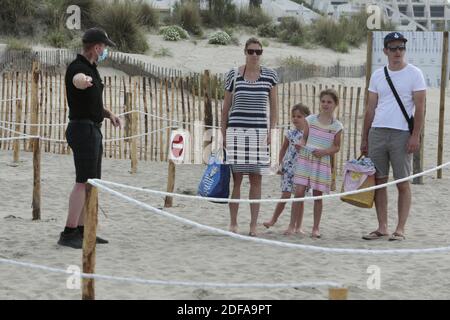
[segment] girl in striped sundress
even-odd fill
[[[334,89],[328,89],[320,92],[320,113],[306,118],[308,125],[304,133],[306,145],[296,145],[300,149],[295,168],[294,183],[296,187],[295,197],[304,197],[306,189],[309,187],[313,190],[313,196],[320,196],[324,193],[330,192],[332,170],[331,157],[339,151],[341,142],[341,137],[343,126],[339,121],[334,118],[334,112],[339,102],[338,95]],[[314,223],[311,236],[316,239],[321,237],[319,226],[322,213],[322,200],[314,200]],[[301,203],[297,202],[292,204],[292,216],[291,221],[297,221],[298,209]],[[294,229],[292,222],[287,230]]]

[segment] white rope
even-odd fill
[[[203,230],[228,236],[237,239],[251,241],[259,243],[289,248],[301,249],[309,251],[335,253],[360,254],[371,254],[375,255],[390,254],[407,254],[430,253],[450,252],[450,246],[445,247],[418,249],[363,249],[341,248],[330,248],[292,243],[265,239],[241,235],[228,231],[213,227],[208,226],[177,216],[173,214],[156,208],[150,205],[144,203],[97,183],[98,179],[89,179],[87,182],[94,186],[104,190],[136,205],[171,219],[175,220],[184,224],[196,227]]]
[[[153,131],[146,133],[132,136],[120,138],[108,139],[103,140],[103,142],[108,142],[126,140],[136,138],[149,135],[159,131],[162,131],[168,129],[176,128],[177,127],[170,126],[162,128],[158,129],[157,129]]]
[[[14,101],[23,100],[22,98],[13,98],[9,99],[0,99],[0,102]]]
[[[0,129],[1,129],[14,133],[24,135],[20,137],[3,138],[0,141],[9,140],[21,139],[34,138],[39,138],[40,140],[61,143],[66,143],[67,141],[63,139],[56,139],[39,136],[33,136],[20,132],[1,126],[0,125]],[[144,136],[150,135],[156,132],[161,131],[168,129],[177,128],[172,126],[162,128],[146,133],[127,137],[110,139],[104,139],[102,142],[104,143],[116,141],[122,141],[130,139],[137,138]]]
[[[147,113],[139,110],[134,110],[127,113],[137,112],[142,114],[147,115],[154,118],[166,121],[172,122],[189,125],[192,126],[197,126],[209,128],[214,128],[219,129],[222,127],[220,126],[212,126],[201,124],[200,121],[198,123],[186,122],[181,121],[167,118],[158,116],[151,113]]]
[[[5,141],[20,140],[24,140],[32,138],[38,138],[40,137],[30,136],[27,135],[25,136],[12,137],[6,138],[0,138],[0,141]]]
[[[24,136],[28,136],[29,135],[22,132],[16,131],[10,128],[4,127],[0,125],[0,129],[3,130],[17,134],[24,135]]]
[[[74,276],[80,276],[81,278],[96,279],[109,280],[123,282],[136,283],[150,285],[182,286],[191,287],[204,287],[233,288],[304,288],[327,287],[334,288],[343,287],[341,284],[329,281],[313,282],[291,283],[231,283],[196,282],[184,281],[149,280],[140,278],[128,277],[119,277],[99,274],[81,273],[75,273],[67,270],[40,265],[32,263],[18,261],[0,258],[0,263],[18,266],[46,271],[54,273],[59,273]]]
[[[36,123],[38,124],[26,123],[10,122],[8,121],[0,120],[0,123],[8,124],[13,125],[23,125],[26,127],[54,127],[65,126],[69,123],[57,124],[46,124]]]
[[[243,199],[221,198],[217,198],[197,196],[183,194],[173,193],[130,186],[109,181],[103,180],[93,179],[96,183],[110,185],[126,189],[159,195],[176,197],[190,199],[229,203],[278,203],[283,202],[288,203],[295,202],[312,201],[324,199],[333,198],[356,194],[370,191],[383,188],[389,186],[414,179],[415,178],[425,175],[443,168],[450,165],[450,161],[439,166],[408,177],[392,181],[387,183],[374,186],[367,188],[344,192],[343,193],[329,194],[318,196],[299,198],[277,199]]]
[[[0,126],[0,130],[3,130],[14,133],[14,134],[18,134],[20,136],[12,137],[8,137],[0,138],[0,141],[5,141],[18,140],[34,138],[40,138],[37,136],[33,136],[16,131],[6,127]]]

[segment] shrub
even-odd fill
[[[222,31],[218,31],[211,36],[209,41],[208,43],[212,44],[225,45],[229,44],[231,42],[231,38],[226,32]]]
[[[202,20],[204,24],[210,27],[219,27],[230,26],[235,25],[238,21],[238,12],[235,5],[232,2],[232,0],[215,0],[208,2],[208,10],[203,11],[201,12]]]
[[[159,12],[153,7],[147,3],[142,2],[142,0],[141,1],[135,4],[135,8],[137,17],[140,24],[148,29],[150,29],[153,27],[157,27],[159,23]]]
[[[270,23],[272,20],[271,16],[270,18],[260,7],[249,6],[251,7],[242,7],[239,9],[238,16],[238,20],[239,24],[246,26],[253,27],[257,27],[264,24]]]
[[[173,26],[168,26],[160,28],[159,34],[163,35],[164,40],[173,41],[177,41],[181,39],[188,39],[189,35],[186,30],[185,30],[179,26],[175,25],[171,25]]]
[[[7,50],[27,51],[31,52],[31,46],[22,40],[20,40],[16,38],[8,38],[6,42],[7,46]]]
[[[60,30],[54,30],[50,32],[49,32],[45,39],[50,45],[54,47],[61,48],[68,47],[71,41],[71,38],[70,33],[64,30],[58,31]]]
[[[199,7],[197,3],[192,0],[188,0],[190,1],[178,2],[174,5],[173,17],[172,22],[181,26],[186,30],[196,35],[201,35],[203,31],[202,32],[201,25],[201,19]]]
[[[268,37],[273,38],[277,37],[278,29],[276,25],[272,23],[267,23],[260,25],[257,30],[258,30],[258,36],[263,37]]]
[[[335,22],[330,19],[323,18],[313,23],[311,32],[313,40],[317,43],[325,47],[333,49],[338,47],[337,46],[341,43],[345,41],[345,34],[342,28]]]
[[[344,53],[348,53],[349,51],[349,46],[347,42],[343,41],[335,45],[335,47],[331,48],[338,52]]]
[[[306,29],[296,18],[292,17],[283,17],[278,28],[278,32],[277,36],[281,41],[286,42],[290,42],[292,37],[295,37],[294,43],[302,43],[307,35]]]
[[[168,28],[164,31],[163,36],[164,40],[169,41],[177,41],[181,39],[180,35],[179,34],[175,29],[171,28]]]
[[[305,40],[303,36],[298,32],[295,32],[295,33],[291,35],[288,41],[290,45],[295,46],[300,46],[304,44]]]
[[[154,54],[154,57],[172,57],[173,55],[169,48],[162,47],[161,48],[157,50]]]
[[[283,59],[281,62],[281,67],[292,68],[304,66],[306,65],[302,58],[300,57],[289,56],[290,57]]]
[[[14,36],[29,35],[33,35],[35,30],[34,29],[35,25],[33,22],[33,17],[36,11],[35,5],[34,1],[30,0],[1,0],[0,19],[0,33],[9,34],[14,34]]]
[[[138,19],[136,11],[132,4],[128,2],[117,2],[111,3],[107,2],[103,2],[99,9],[95,11],[94,18],[98,25],[106,30],[111,39],[117,44],[119,50],[124,52],[143,53],[148,50],[147,40]]]

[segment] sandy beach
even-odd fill
[[[450,299],[450,255],[446,253],[395,255],[371,255],[310,252],[239,240],[197,229],[155,214],[100,190],[99,235],[108,239],[110,244],[97,246],[96,272],[100,274],[149,279],[206,282],[261,283],[278,283],[332,281],[340,283],[349,289],[348,299]],[[69,196],[75,176],[72,157],[48,153],[42,154],[42,221],[31,221],[32,169],[32,153],[22,152],[19,166],[12,166],[12,152],[0,150],[0,258],[34,263],[64,269],[71,265],[81,265],[81,250],[59,247],[56,243],[65,223]],[[271,216],[275,205],[264,203],[261,207],[258,232],[260,238],[332,248],[389,249],[431,248],[450,246],[450,223],[448,216],[450,205],[450,173],[447,168],[443,173],[444,178],[439,180],[432,174],[425,176],[423,185],[412,185],[413,199],[411,213],[406,232],[407,241],[391,243],[386,240],[367,242],[360,237],[376,227],[375,209],[358,209],[335,199],[325,200],[321,228],[323,238],[319,240],[282,235],[291,216],[289,204],[276,226],[267,230],[261,224]],[[295,289],[197,288],[188,287],[155,286],[96,280],[96,299],[328,299],[328,288]],[[0,264],[0,299],[80,299],[81,291],[66,289],[67,276],[15,266]],[[138,162],[138,174],[130,175],[130,161],[124,160],[103,159],[103,179],[147,189],[165,190],[167,182],[167,163]],[[227,205],[174,198],[174,206],[166,211],[203,224],[227,230],[229,217]],[[430,89],[427,100],[424,169],[436,166],[439,90]],[[181,165],[176,168],[176,193],[195,192],[205,165]],[[279,177],[268,176],[263,178],[263,198],[279,198]],[[116,189],[138,200],[159,208],[163,207],[164,199],[159,196]],[[380,267],[381,289],[367,289],[368,267],[373,265]],[[389,223],[392,232],[396,221],[397,193],[394,186],[389,188]],[[250,215],[248,205],[241,205],[239,217],[240,234],[247,235]],[[310,235],[312,224],[312,202],[307,202],[305,206],[304,228]],[[450,159],[450,149],[446,147],[447,138],[444,142],[444,163]],[[249,184],[245,179],[242,194],[247,199]],[[448,129],[450,122],[448,112],[445,123]]]

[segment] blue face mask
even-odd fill
[[[105,60],[108,56],[108,48],[105,48],[102,53],[102,54],[98,56],[98,62],[101,62]]]

